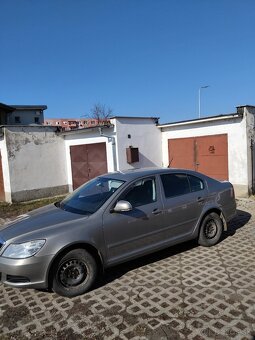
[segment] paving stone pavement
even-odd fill
[[[231,223],[223,241],[211,248],[198,247],[195,242],[188,242],[116,267],[108,270],[94,289],[88,293],[72,299],[60,297],[53,293],[28,289],[14,289],[0,284],[0,339],[79,339],[148,339],[152,340],[181,339],[201,340],[206,339],[255,339],[255,200],[238,200],[238,215]]]

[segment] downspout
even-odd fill
[[[103,133],[103,127],[99,127],[99,130],[100,136],[105,137],[109,140],[107,141],[112,143],[113,165],[114,172],[115,171],[117,171],[117,165],[116,148],[116,142],[115,137],[111,136],[109,136]]]
[[[255,159],[254,154],[254,141],[255,140],[251,139],[251,145],[250,143],[251,153],[251,166],[252,170],[251,168],[252,178],[252,185],[251,192],[254,196],[255,192],[255,167],[254,163]]]

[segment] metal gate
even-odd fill
[[[2,163],[1,150],[0,153],[0,201],[4,201],[5,200],[5,196],[4,185],[3,176]]]
[[[97,176],[107,172],[107,164],[106,147],[106,143],[97,143],[93,144],[89,144],[70,146],[71,165],[72,171],[73,189],[75,189],[84,183],[93,178]]]
[[[223,180],[228,180],[228,147],[227,134],[218,135],[197,137],[174,139],[168,139],[169,167],[184,168],[198,171],[216,179]]]

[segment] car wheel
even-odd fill
[[[95,280],[97,272],[97,265],[95,260],[90,253],[83,249],[76,249],[69,252],[60,259],[53,269],[53,277],[52,288],[54,292],[60,295],[67,297],[74,297],[78,295],[84,294],[92,285]]]
[[[201,224],[199,236],[198,243],[203,246],[209,247],[214,245],[217,244],[221,237],[223,229],[222,221],[217,213],[213,212],[207,215],[206,215]]]

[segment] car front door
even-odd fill
[[[147,253],[158,243],[163,241],[159,239],[159,231],[163,223],[163,208],[157,181],[156,177],[147,177],[135,181],[123,192],[113,204],[112,206],[107,208],[103,216],[103,225],[106,247],[108,258],[108,265]],[[132,210],[125,212],[114,212],[113,208],[118,200],[125,200],[132,204]]]

